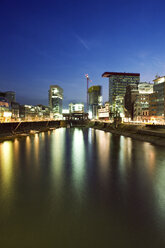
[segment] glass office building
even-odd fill
[[[49,91],[49,105],[51,109],[54,112],[52,113],[62,114],[62,108],[63,94],[63,90],[60,86],[56,85],[51,85]]]
[[[111,72],[106,72],[102,74],[102,77],[108,77],[109,79],[109,102],[111,106],[113,106],[114,111],[119,113],[123,112],[124,106],[124,99],[126,91],[126,87],[130,84],[135,83],[135,84],[139,84],[140,80],[140,73],[129,73]]]
[[[89,105],[89,118],[96,119],[98,116],[98,110],[99,106],[103,105],[102,104],[102,93],[101,95],[102,87],[98,85],[96,86],[92,86],[88,89]]]
[[[156,100],[156,108],[157,106],[156,116],[160,116],[164,117],[165,115],[165,76],[161,76],[163,77],[159,77],[154,80],[153,79],[154,83],[153,89],[154,87],[154,92],[156,92],[157,99]]]

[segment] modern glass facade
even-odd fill
[[[96,119],[98,115],[98,110],[99,106],[103,105],[102,104],[102,93],[101,95],[102,87],[100,86],[92,86],[88,89],[89,103],[89,117],[92,118]]]
[[[138,73],[128,73],[110,72],[106,72],[104,73],[103,73],[102,77],[108,77],[109,79],[109,100],[110,104],[113,109],[114,113],[116,113],[116,115],[123,114],[124,110],[124,99],[126,91],[126,87],[130,84],[135,83],[135,84],[139,84],[140,80],[140,74]]]
[[[130,74],[130,75],[127,73],[119,73],[116,75],[110,75],[109,80],[109,100],[110,104],[112,104],[116,98],[118,96],[122,96],[124,98],[126,91],[126,86],[133,83],[137,83],[137,85],[140,81],[140,73],[139,75],[135,74]]]
[[[154,83],[153,89],[154,87],[154,92],[158,93],[157,94],[156,105],[156,116],[165,116],[165,77],[160,77],[158,78],[154,80],[153,79]]]
[[[60,86],[56,85],[51,85],[49,91],[49,105],[51,109],[53,112],[54,113],[62,114],[62,108],[63,94],[63,90]]]

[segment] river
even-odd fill
[[[165,152],[165,148],[152,145],[148,143],[94,129],[61,128],[53,131],[45,132],[0,143],[0,247],[5,248],[39,248],[59,248],[90,248],[94,247],[139,248],[165,248],[165,242]]]

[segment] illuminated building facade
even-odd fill
[[[149,94],[138,94],[136,97],[136,99],[134,103],[134,120],[136,121],[140,120],[139,121],[147,120],[147,119],[149,115]]]
[[[113,111],[114,111],[119,114],[124,112],[124,99],[127,85],[132,84],[132,83],[139,84],[140,80],[140,74],[138,73],[128,73],[110,72],[106,72],[102,74],[102,77],[108,77],[109,79],[109,101],[112,106]]]
[[[145,82],[141,82],[138,84],[130,84],[126,87],[125,102],[125,109],[126,109],[129,116],[132,120],[136,117],[136,119],[138,115],[140,117],[143,116],[149,116],[149,95],[153,93],[153,84],[152,84]]]
[[[19,118],[19,105],[20,104],[16,103],[16,93],[13,91],[7,91],[5,92],[0,92],[0,97],[5,98],[9,105],[9,110],[10,110],[12,114],[11,118],[17,120],[15,119]]]
[[[105,106],[100,106],[102,107],[98,109],[98,118],[101,120],[109,120],[110,116],[110,105],[108,101],[107,103],[106,101]]]
[[[26,120],[27,122],[27,120],[31,121],[36,120],[34,121],[42,120],[46,120],[46,119],[48,120],[53,118],[53,114],[50,109],[50,107],[42,105],[32,106],[34,105],[20,105],[19,111],[19,115],[21,120]]]
[[[11,102],[11,106],[12,118],[14,120],[18,120],[19,118],[19,114],[20,104],[16,102]]]
[[[102,104],[102,97],[101,93],[102,87],[100,86],[92,86],[88,89],[89,105],[89,118],[93,119],[97,119],[98,117],[98,109]]]
[[[156,100],[156,116],[160,116],[165,117],[165,76],[161,76],[163,77],[159,77],[152,81],[154,81],[154,87],[153,85],[154,91],[156,94],[157,99]]]
[[[62,108],[63,94],[63,90],[60,86],[56,85],[51,85],[49,91],[49,105],[51,109],[54,112],[52,113],[62,114]]]
[[[149,115],[152,116],[156,116],[157,114],[157,92],[155,92],[149,95]]]
[[[84,113],[84,104],[82,103],[70,103],[69,106],[69,113]]]
[[[5,99],[7,98],[1,97],[0,98],[0,122],[10,121],[11,120],[11,116],[12,114],[10,110],[9,109],[9,104],[7,100]]]

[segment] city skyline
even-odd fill
[[[161,76],[164,75],[164,45],[165,36],[163,32],[163,15],[165,8],[163,1],[115,1],[75,1],[32,1],[24,2],[15,0],[13,1],[2,1],[0,13],[1,29],[0,51],[1,55],[0,64],[0,91],[12,90],[16,92],[18,102],[30,104],[48,104],[47,92],[51,84],[56,84],[64,89],[64,104],[73,101],[86,102],[86,83],[85,74],[88,73],[94,85],[101,85],[103,89],[103,98],[104,102],[108,100],[108,81],[100,76],[106,71],[129,72],[141,73],[141,81],[152,81],[157,73]]]

